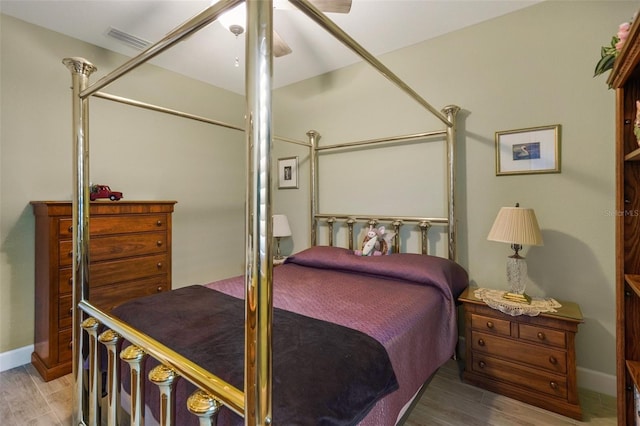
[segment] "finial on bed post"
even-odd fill
[[[428,254],[428,232],[431,226],[432,226],[430,222],[428,221],[421,221],[418,226],[420,227],[421,231],[421,253],[424,254]]]
[[[354,223],[356,222],[355,218],[349,217],[346,222],[348,227],[348,246],[349,250],[354,250],[354,235],[353,231]]]
[[[223,404],[213,396],[204,391],[199,389],[189,396],[187,403],[188,410],[193,414],[199,417],[200,425],[213,426],[217,425],[217,419],[218,413]]]
[[[447,116],[447,118],[452,125],[446,129],[447,137],[447,171],[448,177],[447,181],[448,185],[448,251],[448,256],[450,260],[457,261],[457,251],[456,247],[457,237],[457,223],[455,207],[455,192],[456,184],[455,180],[456,160],[456,115],[460,111],[460,107],[453,105],[447,105],[442,110]]]
[[[79,57],[71,57],[67,58],[64,58],[62,62],[72,73],[77,74],[82,74],[87,76],[90,76],[93,72],[97,71],[97,67],[90,62],[83,58]]]
[[[320,133],[315,130],[309,130],[306,134],[311,145],[310,154],[310,229],[311,245],[314,246],[317,244],[317,220],[316,216],[318,213],[317,202],[318,204],[318,184],[317,171],[318,165],[317,144],[321,137]]]
[[[72,296],[72,339],[73,343],[72,358],[72,373],[74,385],[74,390],[72,396],[72,424],[83,424],[86,419],[82,402],[84,397],[83,376],[83,355],[85,343],[82,338],[81,324],[83,315],[78,305],[88,294],[89,270],[89,146],[88,138],[89,128],[89,112],[88,99],[79,95],[88,85],[90,75],[98,69],[86,59],[78,57],[63,58],[62,62],[72,73],[72,142],[74,171],[73,175],[72,232],[73,249],[72,278],[73,285]]]

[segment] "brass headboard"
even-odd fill
[[[431,218],[407,216],[398,216],[394,217],[376,216],[354,215],[324,214],[315,214],[313,227],[316,227],[316,232],[312,232],[313,238],[312,245],[317,245],[317,230],[325,222],[328,229],[328,246],[335,246],[334,235],[334,227],[336,223],[343,223],[347,226],[348,234],[347,247],[351,250],[358,246],[354,232],[354,228],[357,223],[362,223],[366,225],[375,227],[382,223],[388,223],[392,228],[394,233],[392,249],[394,253],[400,253],[401,249],[400,230],[402,226],[409,224],[414,224],[420,231],[420,245],[422,254],[428,254],[428,233],[433,224],[444,225],[448,225],[449,222],[447,218]]]

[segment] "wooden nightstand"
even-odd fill
[[[468,288],[458,300],[463,303],[465,312],[466,364],[463,376],[464,381],[479,387],[579,420],[582,414],[577,391],[575,348],[575,335],[583,318],[579,307],[576,303],[559,301],[563,305],[554,313],[542,313],[537,316],[511,316],[491,308],[473,295],[475,288]]]

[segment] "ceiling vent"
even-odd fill
[[[110,27],[106,34],[107,36],[117,40],[126,45],[135,49],[139,50],[143,50],[147,48],[152,43],[148,41],[132,35],[125,32],[116,28]]]

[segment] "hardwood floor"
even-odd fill
[[[554,425],[616,425],[616,398],[581,389],[580,395],[584,418],[581,422],[468,385],[461,382],[458,367],[455,361],[450,361],[436,375],[406,421],[405,426],[467,426]],[[33,367],[29,364],[0,373],[0,423],[4,426],[36,426],[69,425],[71,421],[71,394],[72,380],[70,375],[48,382],[44,382]]]

